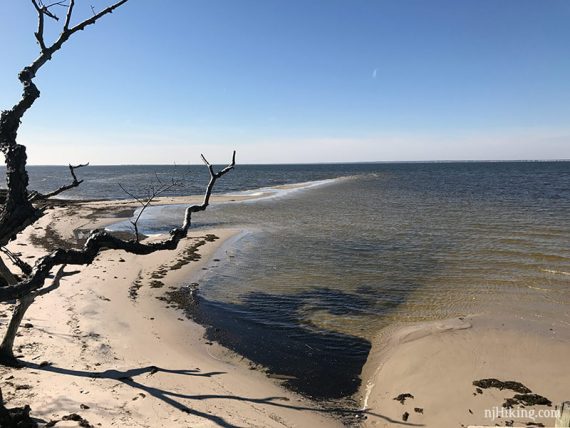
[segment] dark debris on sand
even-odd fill
[[[71,413],[73,414],[66,415],[61,418],[61,420],[53,420],[49,422],[45,425],[46,428],[53,427],[59,422],[62,421],[73,421],[78,422],[78,423],[80,427],[89,428],[93,428],[93,425],[92,425],[85,419],[78,414],[76,413]]]
[[[5,428],[35,428],[38,426],[35,420],[30,417],[30,413],[31,409],[27,404],[23,407],[19,407],[8,409],[4,407],[0,408],[0,427]]]
[[[406,399],[411,398],[409,399],[413,399],[414,397],[412,394],[408,393],[401,393],[403,394],[399,394],[396,398],[395,396],[394,400],[399,401],[402,405],[404,404]]]
[[[553,403],[547,398],[537,394],[515,394],[513,398],[508,398],[502,406],[505,408],[511,408],[515,405],[531,406],[536,405],[545,405],[550,407]]]
[[[512,381],[501,381],[497,379],[492,378],[473,381],[473,385],[477,387],[476,389],[477,393],[482,393],[481,389],[496,388],[500,390],[510,390],[518,393],[511,398],[507,398],[502,405],[503,408],[511,409],[515,406],[531,406],[540,405],[551,406],[552,402],[544,396],[534,393],[527,387],[520,382]]]
[[[511,390],[523,394],[527,394],[533,392],[522,383],[514,381],[501,381],[497,379],[493,378],[488,379],[484,379],[473,381],[473,385],[482,389],[495,388],[502,390]]]

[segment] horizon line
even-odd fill
[[[285,165],[350,165],[395,164],[428,163],[513,163],[536,162],[570,162],[570,158],[562,158],[560,159],[470,159],[434,160],[394,160],[372,161],[355,161],[345,162],[341,161],[319,162],[299,162],[257,163],[244,163],[238,164],[244,166],[262,166]],[[90,166],[202,166],[202,163],[183,164],[169,163],[159,163],[155,164],[151,163],[113,164],[95,164],[91,163]],[[35,167],[42,166],[59,166],[68,167],[69,164],[38,164],[30,163],[26,165]],[[5,167],[5,165],[0,165],[0,167]],[[214,165],[223,165],[217,163]]]

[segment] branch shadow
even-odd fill
[[[424,425],[399,421],[383,415],[366,410],[360,410],[338,407],[321,408],[317,407],[287,404],[288,398],[279,396],[260,398],[256,398],[217,394],[198,394],[192,395],[173,392],[145,385],[132,378],[145,374],[151,376],[159,372],[190,376],[207,377],[222,375],[226,373],[218,371],[202,373],[199,369],[167,369],[151,365],[149,366],[121,371],[113,369],[97,372],[70,369],[49,365],[41,365],[31,362],[25,362],[24,365],[29,368],[65,375],[92,378],[110,379],[119,381],[133,388],[143,391],[157,399],[185,413],[206,419],[221,427],[228,428],[239,428],[239,426],[231,423],[221,417],[193,409],[175,399],[179,399],[201,401],[213,399],[221,399],[247,402],[302,411],[308,411],[346,416],[361,416],[368,415],[378,417],[392,424],[415,427]]]

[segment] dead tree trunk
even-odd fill
[[[17,143],[18,130],[23,116],[41,94],[32,80],[38,71],[73,34],[93,24],[100,18],[111,13],[129,0],[120,0],[76,25],[72,26],[71,22],[75,0],[69,0],[62,31],[53,44],[47,46],[44,39],[44,17],[58,20],[57,16],[49,10],[52,7],[65,5],[60,1],[46,6],[39,0],[31,0],[38,16],[38,27],[34,34],[40,48],[40,54],[32,64],[22,70],[18,76],[23,88],[22,99],[9,110],[2,111],[0,115],[0,151],[5,155],[7,192],[4,204],[0,209],[0,247],[5,247],[7,243],[28,226],[36,221],[43,214],[43,209],[35,207],[28,195],[28,174],[26,168],[27,157],[26,147]],[[15,426],[28,426],[30,409],[28,405],[21,409],[21,414],[14,416],[14,412],[8,411],[4,406],[0,389],[0,426],[6,427]],[[16,331],[27,308],[33,301],[33,296],[28,304],[23,303],[16,311],[15,318],[9,325]],[[0,301],[11,300],[15,298],[23,298],[27,293],[20,294],[7,291],[5,287],[0,287],[4,291]],[[4,276],[7,287],[17,287],[10,275],[6,274]],[[11,354],[10,337],[5,342],[5,349],[10,348]]]
[[[17,283],[18,282],[16,278],[6,265],[2,257],[0,257],[0,277],[4,280],[5,284],[2,285],[13,285]]]
[[[31,0],[38,17],[38,24],[35,36],[40,48],[40,55],[19,73],[18,77],[23,87],[22,99],[10,109],[0,113],[0,150],[5,156],[7,192],[5,201],[0,210],[0,248],[13,260],[9,252],[4,247],[24,229],[41,217],[44,211],[43,207],[33,204],[37,200],[54,195],[80,184],[73,170],[82,166],[70,167],[73,183],[46,195],[30,195],[28,191],[29,180],[26,168],[27,158],[26,147],[17,143],[17,136],[21,121],[26,112],[40,96],[40,92],[33,81],[39,69],[46,64],[72,35],[95,23],[98,19],[111,13],[129,0],[115,0],[115,3],[75,25],[71,23],[75,0],[68,0],[67,5],[60,1],[45,6],[41,0]],[[207,186],[202,203],[188,206],[181,226],[170,231],[169,237],[160,242],[142,243],[137,239],[129,241],[121,240],[104,231],[92,231],[82,250],[74,250],[55,249],[52,253],[37,260],[33,268],[21,261],[14,263],[23,272],[22,279],[5,273],[6,284],[0,287],[0,302],[18,299],[5,336],[0,346],[0,363],[14,364],[16,360],[13,351],[14,342],[19,328],[27,310],[36,298],[57,288],[65,265],[69,264],[78,265],[90,264],[100,252],[106,249],[117,249],[140,255],[149,254],[157,251],[175,249],[181,240],[185,238],[191,225],[191,214],[207,209],[215,181],[235,167],[235,153],[234,151],[231,164],[217,173],[202,155],[210,173],[210,180]],[[61,33],[51,45],[44,43],[44,17],[59,20],[50,8],[56,6],[68,6]],[[29,408],[7,410],[3,405],[0,388],[0,427],[29,425],[15,425],[14,410],[29,420]],[[52,270],[60,265],[61,268],[50,286],[45,286]],[[17,415],[17,421],[23,420]]]
[[[26,312],[35,299],[33,295],[27,295],[18,300],[14,308],[12,316],[3,340],[0,346],[0,364],[11,366],[17,366],[17,360],[14,355],[13,350],[14,342],[19,328]]]
[[[0,345],[0,364],[11,366],[17,366],[19,365],[13,351],[14,342],[18,331],[26,312],[36,298],[46,294],[56,289],[60,286],[61,279],[65,276],[73,275],[75,272],[64,273],[64,266],[61,266],[55,276],[51,285],[26,295],[20,298],[15,305],[12,316],[9,323],[2,342]]]
[[[59,19],[49,8],[62,4],[57,2],[50,5],[44,5],[41,1],[31,0],[38,17],[38,24],[35,36],[40,48],[40,55],[28,66],[19,73],[18,77],[23,87],[22,99],[10,109],[2,112],[0,116],[0,151],[5,155],[6,165],[7,199],[0,213],[0,246],[4,246],[26,227],[37,220],[43,211],[34,207],[28,195],[28,176],[26,168],[27,157],[26,147],[17,143],[17,134],[23,117],[26,112],[40,96],[40,92],[33,81],[40,68],[45,65],[72,35],[95,23],[100,18],[111,13],[129,0],[120,0],[76,25],[71,27],[71,21],[75,0],[70,0],[62,30],[58,38],[50,45],[46,44],[44,38],[44,17]]]
[[[21,118],[24,112],[22,105],[31,105],[39,96],[39,92],[33,83],[29,82],[36,91],[31,90],[25,86],[23,99],[11,110],[2,112],[0,119],[0,150],[5,154],[6,162],[6,171],[7,193],[6,201],[0,213],[0,246],[4,246],[22,230],[37,219],[41,214],[28,199],[28,175],[26,169],[27,156],[25,147],[16,143],[16,138]]]
[[[202,158],[210,173],[210,178],[204,194],[204,198],[201,204],[192,205],[186,208],[182,226],[171,230],[168,238],[162,241],[145,244],[135,240],[125,241],[114,236],[105,231],[97,230],[92,232],[81,250],[71,249],[66,250],[58,249],[50,254],[39,259],[28,276],[14,285],[0,287],[0,302],[15,298],[20,300],[20,304],[16,306],[10,325],[13,329],[9,331],[10,336],[5,338],[0,349],[0,363],[3,357],[8,361],[14,363],[14,358],[12,348],[17,330],[26,311],[36,297],[46,294],[59,286],[59,272],[51,286],[43,287],[53,267],[67,265],[90,265],[101,251],[107,249],[116,249],[139,255],[147,255],[158,251],[176,249],[180,241],[186,237],[191,226],[192,214],[198,212],[205,211],[209,205],[211,195],[216,181],[235,167],[235,151],[233,152],[231,163],[219,172],[215,172],[213,167],[202,154]]]

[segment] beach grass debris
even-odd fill
[[[513,381],[503,381],[493,378],[487,378],[489,379],[484,379],[473,381],[473,385],[482,389],[496,388],[500,390],[509,390],[523,394],[528,394],[532,392],[528,387],[519,382]]]
[[[93,426],[88,421],[78,414],[77,413],[73,413],[68,415],[63,416],[61,420],[64,421],[73,421],[78,422],[79,426],[81,427],[88,428],[92,428]]]
[[[394,400],[399,401],[402,405],[404,404],[406,399],[414,399],[414,397],[412,394],[408,393],[401,393],[403,394],[399,394],[396,398],[395,396]]]
[[[509,398],[503,403],[502,407],[507,408],[511,408],[516,405],[530,406],[539,405],[552,406],[552,402],[545,397],[538,394],[515,394],[513,398]]]

